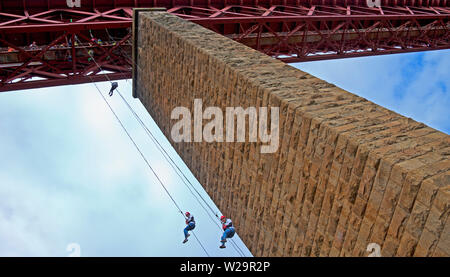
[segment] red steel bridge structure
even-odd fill
[[[0,0],[0,91],[6,91],[130,78],[132,67],[131,51],[132,45],[132,22],[133,8],[147,8],[156,7],[165,8],[168,12],[201,25],[285,62],[296,62],[399,53],[445,49],[450,48],[450,0],[381,0],[377,3],[370,0]]]

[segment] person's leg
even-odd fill
[[[195,224],[192,222],[190,222],[188,226],[189,226],[189,231],[192,230],[196,229],[195,228]]]
[[[226,236],[226,232],[225,230],[221,238],[221,239],[220,243],[221,242],[220,248],[225,248]]]
[[[221,244],[220,248],[225,248],[225,244],[227,240],[225,239],[228,237],[230,230],[231,229],[226,229],[228,230],[225,230],[222,236],[221,240],[222,246]]]
[[[184,230],[185,240],[182,242],[185,243],[188,241],[188,237],[191,235],[187,232],[194,229],[195,228],[195,224],[192,222],[190,223],[186,226]]]
[[[184,232],[185,240],[184,238],[183,243],[186,243],[188,240],[189,232],[188,234],[189,229],[189,225],[184,228]]]
[[[234,228],[230,228],[229,231],[228,235],[227,233],[227,238],[232,238],[235,234],[235,229]]]
[[[188,233],[189,229],[189,225],[185,227],[184,230],[184,234],[185,238],[187,238],[189,234]]]
[[[228,235],[229,230],[227,230],[229,229],[225,230],[221,238],[221,242],[224,242],[222,243],[226,242],[226,239]]]

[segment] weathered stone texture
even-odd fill
[[[222,211],[233,219],[240,235],[255,256],[367,256],[367,244],[374,242],[380,244],[383,256],[450,256],[449,222],[450,202],[450,137],[413,120],[404,117],[317,78],[199,26],[163,12],[141,13],[139,21],[136,92],[141,101],[193,173]],[[280,147],[274,154],[260,154],[261,143],[176,143],[171,140],[171,128],[176,121],[170,119],[172,109],[178,106],[188,107],[193,114],[193,98],[202,98],[204,107],[217,106],[225,111],[225,107],[280,106]]]

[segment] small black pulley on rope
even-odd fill
[[[118,83],[116,82],[112,82],[110,91],[109,92],[109,96],[112,96],[114,91],[118,86]]]

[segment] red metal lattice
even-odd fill
[[[359,0],[271,0],[201,0],[103,0],[81,1],[81,7],[67,8],[67,0],[2,0],[0,4],[0,91],[22,89],[105,80],[131,78],[131,43],[132,7],[164,7],[171,13],[201,25],[276,58],[288,62],[306,61],[444,49],[450,48],[450,0],[384,0],[381,7],[367,7],[366,1]]]

